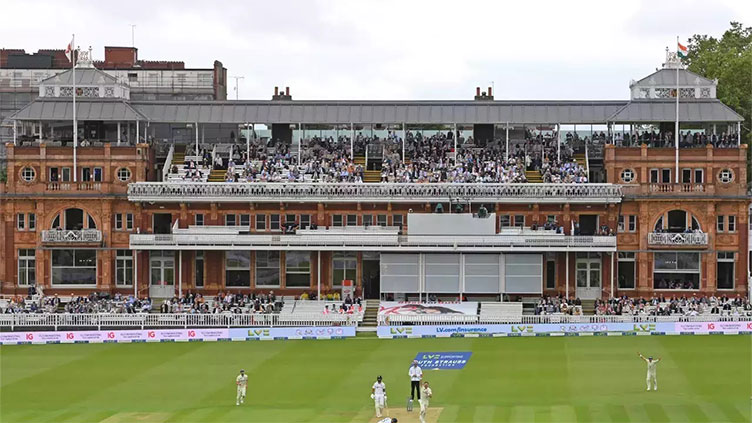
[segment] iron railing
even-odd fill
[[[42,231],[42,242],[55,243],[87,243],[102,242],[102,231],[95,229],[71,230],[55,229],[53,230],[46,230]]]
[[[661,245],[684,246],[704,246],[708,244],[708,235],[705,233],[648,233],[648,243],[651,245]]]

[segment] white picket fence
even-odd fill
[[[30,327],[59,328],[130,328],[134,329],[155,328],[195,328],[264,327],[304,327],[327,326],[357,326],[357,318],[351,315],[329,314],[255,314],[126,314],[111,313],[89,314],[47,313],[37,314],[0,314],[0,329],[10,329]]]
[[[730,315],[706,314],[695,316],[684,316],[680,315],[664,316],[594,315],[533,315],[503,316],[487,316],[456,314],[416,315],[378,315],[378,324],[382,326],[423,325],[460,324],[512,324],[581,323],[615,323],[694,322],[741,321],[752,321],[752,315],[742,315],[736,316]]]

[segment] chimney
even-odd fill
[[[488,87],[488,95],[489,97],[493,97],[492,88],[493,87]]]
[[[290,91],[289,86],[287,87],[285,87],[285,94],[286,96],[290,96]]]
[[[274,95],[275,97],[279,95],[279,88],[280,87],[276,86],[274,88]]]
[[[480,97],[481,92],[480,91],[480,87],[476,87],[476,97]]]

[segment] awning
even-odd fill
[[[130,105],[121,100],[96,100],[76,99],[76,119],[82,121],[119,121],[124,122],[137,120],[142,121],[148,120],[145,116],[136,110]],[[71,98],[61,99],[45,99],[39,98],[9,117],[10,120],[45,121],[67,121],[73,119],[73,104]]]
[[[608,120],[617,123],[631,123],[648,122],[652,123],[663,122],[674,122],[676,118],[676,100],[650,100],[648,101],[632,101],[612,115]],[[718,100],[698,100],[696,101],[679,101],[679,122],[739,122],[745,119]]]

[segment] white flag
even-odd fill
[[[66,56],[68,57],[71,62],[73,62],[73,49],[74,51],[73,44],[73,39],[67,46],[66,50],[65,51]]]

